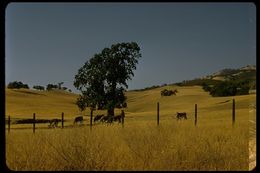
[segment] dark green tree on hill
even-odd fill
[[[7,87],[7,88],[12,89],[18,89],[22,88],[29,89],[29,88],[28,84],[23,84],[23,83],[19,81],[20,82],[16,81],[13,81],[15,82],[10,82]]]
[[[46,87],[46,90],[50,91],[50,90],[54,89],[58,89],[58,85],[50,84],[49,83]]]
[[[120,43],[112,45],[110,48],[104,48],[101,53],[96,54],[80,68],[75,76],[74,85],[77,89],[81,91],[81,95],[77,102],[80,109],[84,110],[84,106],[89,106],[92,108],[103,109],[107,109],[108,116],[114,116],[114,108],[120,105],[124,106],[126,101],[126,97],[124,94],[125,88],[128,88],[127,80],[131,80],[134,75],[133,70],[135,70],[138,60],[141,56],[140,49],[137,43],[133,42],[129,43]]]
[[[35,89],[38,90],[44,90],[44,87],[39,85],[36,85],[32,87]]]
[[[249,94],[249,81],[236,82],[234,81],[224,81],[218,84],[213,86],[210,90],[210,95],[212,95],[214,97],[228,96],[243,95]]]

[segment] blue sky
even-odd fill
[[[174,83],[208,75],[224,68],[238,68],[250,64],[256,65],[256,6],[252,3],[11,3],[6,7],[5,26],[5,39],[6,47],[5,52],[6,84],[16,80],[27,84],[31,87],[36,84],[45,86],[50,83],[55,84],[59,82],[64,82],[64,86],[76,91],[73,85],[74,78],[79,68],[96,53],[100,52],[104,48],[120,42],[137,42],[141,49],[142,58],[140,60],[132,80],[128,81],[129,89],[135,89],[167,83]]]

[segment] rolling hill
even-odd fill
[[[214,99],[207,93],[202,90],[201,83],[215,84],[220,82],[223,80],[248,80],[252,83],[255,83],[256,79],[256,66],[249,65],[238,69],[224,69],[214,73],[205,77],[199,78],[192,80],[174,84],[159,86],[148,87],[144,89],[129,91],[126,92],[128,107],[126,110],[129,114],[142,115],[146,114],[147,115],[154,114],[155,106],[156,102],[162,102],[162,114],[170,113],[171,110],[182,111],[187,110],[191,111],[195,103],[201,103],[206,104],[213,102],[221,102],[232,98],[234,97],[214,98]],[[51,117],[59,115],[63,112],[69,116],[76,115],[81,113],[75,104],[76,99],[79,95],[61,90],[45,91],[41,91],[26,89],[6,89],[6,115],[25,116],[32,115],[32,113],[37,112],[37,115],[41,117]],[[160,95],[160,91],[164,89],[178,89],[179,93],[175,96],[162,98]],[[245,100],[249,101],[255,97],[255,95],[250,95],[237,97],[239,101]],[[82,113],[89,115],[89,109]],[[95,111],[98,113],[104,113],[104,111]],[[167,103],[165,106],[163,102]],[[120,111],[117,109],[116,113]]]
[[[75,103],[77,94],[57,90],[49,91],[39,91],[27,89],[6,89],[6,116],[9,115],[13,118],[31,118],[34,112],[39,119],[61,118],[61,112],[65,113],[65,126],[70,128],[48,129],[46,124],[37,125],[36,133],[32,134],[32,125],[11,125],[11,131],[6,137],[6,154],[8,167],[14,170],[70,170],[74,169],[91,170],[94,162],[97,170],[140,170],[144,169],[153,170],[248,170],[248,163],[251,170],[256,164],[256,94],[224,97],[212,97],[198,85],[190,86],[168,85],[142,91],[126,91],[128,106],[125,110],[125,124],[123,129],[120,124],[107,125],[103,124],[95,125],[92,131],[86,126],[79,128],[72,124],[74,117],[80,113]],[[235,99],[236,107],[236,121],[235,128],[232,127],[232,99]],[[189,120],[181,121],[176,121],[176,112],[186,112]],[[178,94],[170,96],[163,96],[159,93],[164,89],[172,90],[177,89]],[[157,102],[160,102],[160,127],[156,126]],[[198,105],[198,125],[194,126],[194,104]],[[94,111],[94,115],[107,112],[104,110]],[[89,124],[89,116],[84,116],[85,124]],[[82,115],[89,115],[91,110],[87,109]],[[121,109],[116,109],[115,113],[119,114]]]
[[[188,113],[189,116],[193,115],[194,109],[194,105],[198,104],[201,117],[210,118],[224,118],[231,110],[231,100],[235,97],[238,112],[237,115],[243,117],[244,114],[248,115],[249,110],[253,108],[256,102],[256,94],[228,97],[213,97],[203,90],[201,86],[178,86],[166,86],[150,90],[139,92],[141,91],[130,91],[126,92],[128,108],[125,108],[126,117],[131,118],[141,118],[139,120],[154,119],[156,114],[156,106],[157,102],[160,102],[160,113],[163,118],[173,118],[177,111],[180,112],[184,111]],[[38,91],[26,89],[6,89],[6,116],[10,115],[14,117],[26,118],[31,117],[33,113],[36,113],[37,117],[45,118],[54,117],[60,117],[62,111],[64,112],[66,117],[70,117],[72,118],[81,113],[75,103],[76,99],[78,95],[62,91]],[[161,97],[160,92],[164,89],[177,89],[178,91],[177,96],[167,96]],[[106,113],[106,110],[98,110],[93,113],[95,114]],[[90,110],[86,109],[83,113],[85,115],[90,115]],[[120,114],[120,109],[116,109],[116,114]],[[248,116],[244,117],[248,120]],[[207,115],[211,112],[210,116]]]
[[[210,75],[205,76],[201,77],[191,80],[185,80],[181,82],[177,83],[173,83],[180,86],[184,86],[201,85],[204,83],[208,84],[209,85],[214,85],[219,83],[223,81],[234,81],[239,82],[248,81],[251,88],[251,89],[255,89],[256,87],[256,66],[254,65],[247,65],[247,66],[236,69],[223,69],[216,72]]]

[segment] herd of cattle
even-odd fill
[[[121,123],[124,117],[125,117],[124,113],[119,115],[113,116],[109,116],[102,114],[100,115],[96,115],[94,118],[94,123],[98,122],[105,123],[112,123],[113,121]],[[176,118],[177,120],[184,119],[186,120],[187,119],[187,115],[186,112],[177,112]],[[49,121],[50,125],[47,127],[56,127],[58,126],[58,122],[62,121],[59,119],[53,119]],[[83,116],[79,116],[74,119],[74,124],[78,124],[78,123],[82,124],[83,122]]]
[[[122,122],[122,118],[124,118],[124,114],[122,114],[114,116],[109,116],[102,114],[100,115],[96,115],[94,118],[94,123],[98,122],[105,123],[112,123],[113,121],[121,123]],[[50,122],[48,123],[50,123],[48,127],[53,127],[53,128],[58,126],[58,122],[62,121],[59,119],[52,119],[48,121]],[[74,119],[74,124],[82,124],[83,122],[83,116],[79,116]]]

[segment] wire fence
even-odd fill
[[[161,103],[157,102],[156,107],[156,111],[148,113],[150,115],[144,114],[146,113],[140,115],[132,113],[124,112],[124,110],[121,110],[121,114],[118,118],[123,128],[125,119],[128,121],[136,121],[141,120],[148,121],[146,120],[156,121],[158,127],[162,120],[190,121],[194,121],[194,125],[197,126],[201,121],[210,119],[212,121],[216,121],[221,118],[229,116],[231,120],[232,126],[234,126],[236,121],[236,106],[235,99],[231,100],[233,101],[227,100],[229,101],[224,101],[212,106],[213,107],[200,108],[198,104],[194,104],[193,110],[191,107],[185,111],[179,112],[176,110],[170,114],[171,113],[166,113],[162,110],[160,110],[160,104]],[[12,124],[12,129],[33,129],[33,133],[35,133],[35,129],[66,128],[81,127],[86,126],[90,126],[91,129],[93,125],[98,125],[101,120],[96,121],[98,114],[93,119],[93,110],[92,110],[89,117],[85,118],[81,115],[82,116],[75,115],[65,119],[64,113],[62,112],[60,118],[44,119],[37,118],[35,113],[33,113],[32,118],[24,119],[26,118],[19,118],[8,116],[6,123],[8,132],[10,132]],[[127,114],[127,116],[124,115]]]

